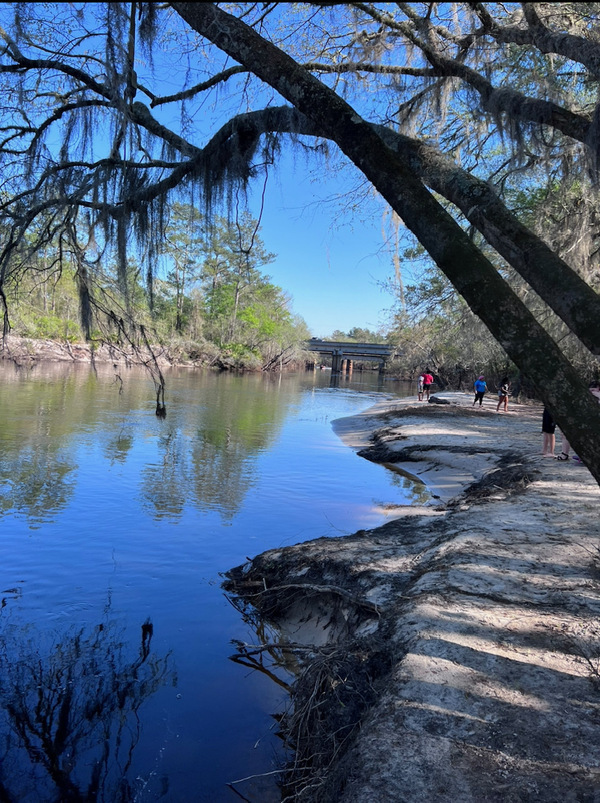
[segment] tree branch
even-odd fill
[[[590,130],[593,122],[591,114],[574,112],[552,101],[531,97],[508,87],[497,88],[481,74],[464,63],[464,49],[479,36],[478,32],[460,40],[459,51],[463,54],[460,59],[444,56],[439,48],[434,48],[431,42],[419,37],[411,24],[405,21],[396,21],[392,16],[364,3],[352,3],[354,7],[361,10],[383,25],[407,38],[415,47],[419,48],[432,67],[432,75],[438,77],[458,77],[477,91],[481,98],[483,109],[495,116],[505,113],[511,118],[524,122],[551,126],[567,136],[586,145],[590,145]],[[499,34],[500,29],[482,4],[471,4],[479,14],[484,24],[484,31],[499,41],[503,41]],[[415,26],[427,22],[412,11],[407,3],[400,3],[401,7],[413,22]],[[576,42],[590,44],[578,37],[573,37],[568,49],[570,54]],[[531,41],[524,42],[539,47],[537,39],[531,36]],[[453,42],[450,33],[443,31],[443,36]],[[595,57],[600,64],[600,50],[593,48],[597,51]],[[560,38],[555,36],[554,43],[558,48]],[[541,52],[560,52],[540,48]],[[561,53],[569,58],[576,60],[573,55]],[[439,26],[428,26],[438,32]],[[532,3],[524,3],[528,8]],[[588,65],[584,59],[581,63]]]
[[[373,128],[346,102],[304,69],[290,57],[239,20],[210,3],[197,4],[178,2],[171,5],[193,28],[269,84],[310,119],[325,136],[333,140],[389,203],[446,275],[474,312],[486,325],[514,362],[538,384],[543,399],[596,478],[600,482],[600,411],[578,374],[546,332],[468,236],[427,190],[419,179],[383,141]]]
[[[576,272],[536,235],[523,225],[507,208],[488,183],[473,176],[436,148],[396,132],[385,126],[372,125],[381,140],[394,150],[406,168],[422,178],[429,187],[455,205],[480,232],[490,244],[538,294],[592,353],[600,355],[600,297]],[[313,121],[289,107],[273,107],[232,118],[222,131],[220,140],[213,139],[211,147],[217,149],[227,140],[227,131],[242,132],[246,127],[253,137],[268,132],[300,134],[316,137],[323,135]]]
[[[559,55],[583,65],[593,73],[596,77],[600,77],[600,46],[580,36],[563,32],[553,32],[543,24],[533,7],[534,3],[521,3],[525,19],[528,24],[527,28],[515,26],[500,26],[488,11],[483,3],[469,3],[482,21],[486,33],[500,43],[511,43],[521,45],[533,45],[542,53]]]
[[[215,75],[206,81],[197,84],[183,91],[168,96],[158,97],[153,97],[151,104],[151,109],[164,104],[188,99],[219,84],[225,82],[234,75],[247,73],[246,68],[239,66],[235,66]]]

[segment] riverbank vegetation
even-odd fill
[[[264,272],[274,257],[261,240],[259,223],[246,213],[232,221],[220,217],[210,225],[194,206],[175,202],[168,211],[164,239],[156,254],[157,269],[148,285],[140,258],[133,255],[127,257],[125,277],[120,274],[117,254],[107,248],[102,252],[88,244],[84,266],[82,255],[67,247],[60,234],[42,249],[25,242],[8,265],[3,289],[12,333],[26,338],[78,342],[88,339],[97,344],[132,345],[126,320],[145,327],[153,343],[161,344],[175,360],[255,370],[281,369],[302,359],[302,343],[310,336],[305,322],[293,312],[290,298]],[[94,302],[106,315],[93,315],[86,323],[81,320],[80,271],[84,269],[93,285]]]
[[[417,282],[405,286],[398,279],[389,282],[386,288],[394,299],[390,317],[388,338],[396,343],[402,357],[400,365],[405,372],[418,373],[428,364],[440,387],[471,390],[474,379],[482,373],[499,387],[502,377],[509,376],[514,390],[541,399],[540,388],[529,374],[521,370],[457,291],[451,282],[438,268],[422,246],[416,243],[402,251],[401,262],[406,272],[420,277]],[[503,190],[522,221],[539,236],[555,244],[559,252],[568,254],[578,276],[596,293],[600,290],[600,270],[598,265],[596,211],[586,194],[584,183],[576,181],[566,188],[553,178],[538,174],[524,179],[511,176],[512,187]],[[543,326],[580,375],[590,380],[600,375],[597,356],[582,344],[565,323],[507,262],[503,260],[499,262],[499,270],[523,305]],[[479,232],[472,230],[471,237],[486,254],[491,250]]]
[[[6,232],[0,252],[0,297],[8,324],[7,289],[17,253],[26,243],[40,254],[52,244],[72,261],[84,336],[103,327],[108,335],[144,345],[148,327],[131,315],[138,271],[150,300],[167,277],[156,272],[176,202],[198,208],[218,228],[220,212],[233,222],[248,186],[264,187],[283,147],[295,147],[327,169],[347,171],[355,183],[374,190],[401,232],[402,249],[412,248],[426,270],[428,258],[462,300],[451,309],[452,325],[428,312],[413,338],[403,317],[398,318],[398,343],[406,349],[412,344],[428,363],[442,349],[459,351],[468,367],[481,360],[467,353],[482,342],[477,318],[538,393],[586,464],[600,481],[600,412],[587,390],[585,364],[597,371],[600,342],[597,229],[597,93],[600,51],[595,35],[599,8],[588,3],[456,4],[283,4],[230,6],[180,2],[161,5],[153,3],[5,4],[0,73],[6,103],[0,152],[3,174],[0,221]],[[211,311],[226,314],[210,322],[215,342],[261,351],[261,341],[275,336],[261,332],[262,312],[283,300],[270,286],[255,287],[256,304],[242,312],[243,275],[234,268],[229,283],[211,296]],[[187,314],[181,267],[174,262],[168,306],[173,330],[183,327]],[[110,304],[96,269],[113,255],[119,286],[124,292],[120,308]],[[278,344],[262,360],[283,359],[283,344]],[[254,332],[245,344],[238,335],[244,327]]]

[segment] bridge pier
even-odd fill
[[[344,355],[343,351],[337,351],[332,354],[332,372],[351,375],[353,371],[353,361]]]
[[[337,350],[332,353],[332,373],[335,374],[341,373],[342,365],[343,352],[339,350]]]

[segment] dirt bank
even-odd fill
[[[243,596],[261,616],[279,628],[278,655],[293,655],[302,667],[294,691],[294,708],[283,724],[298,754],[287,776],[289,799],[343,803],[528,801],[600,801],[600,562],[598,521],[600,490],[584,465],[541,458],[541,407],[515,405],[508,414],[496,414],[493,398],[481,410],[471,408],[472,396],[438,393],[439,405],[406,400],[382,404],[361,415],[333,423],[340,438],[367,459],[396,463],[427,483],[435,496],[431,503],[374,530],[272,550],[231,572],[227,589]]]
[[[153,354],[144,349],[134,349],[128,346],[118,346],[104,343],[93,348],[88,343],[71,343],[66,340],[62,341],[37,339],[32,339],[8,334],[0,341],[0,359],[13,362],[19,366],[30,366],[34,364],[46,362],[87,363],[104,363],[134,365],[147,365],[153,362],[163,367],[172,364],[173,361],[162,347],[155,347]]]

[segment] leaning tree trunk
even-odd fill
[[[461,168],[450,158],[434,147],[380,125],[372,124],[377,134],[394,152],[409,172],[414,173],[431,189],[452,203],[516,272],[526,281],[584,345],[595,355],[600,355],[600,295],[536,234],[525,226],[508,209],[490,185]],[[296,109],[286,105],[240,114],[229,120],[219,133],[220,143],[227,142],[231,148],[233,143],[241,140],[254,141],[262,134],[273,132],[320,137],[326,136],[313,121]]]
[[[456,222],[436,200],[418,177],[353,108],[286,54],[264,39],[244,23],[211,4],[173,3],[173,7],[193,28],[269,84],[313,122],[320,135],[334,141],[388,202],[442,270],[473,311],[485,324],[513,361],[536,385],[543,400],[575,449],[600,483],[600,408],[580,377],[553,340]]]
[[[539,237],[520,222],[506,207],[488,183],[471,175],[435,148],[397,133],[383,126],[376,126],[377,133],[400,157],[408,169],[416,172],[430,188],[454,204],[481,233],[490,245],[498,252],[553,310],[588,349],[595,355],[600,355],[600,296]]]

